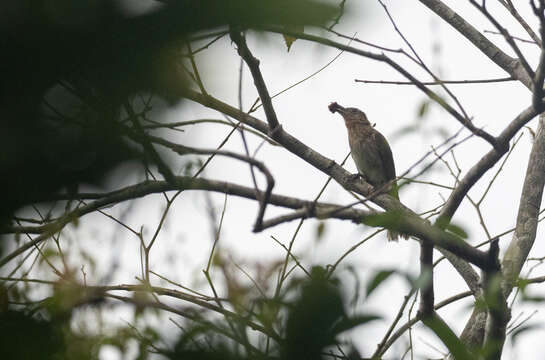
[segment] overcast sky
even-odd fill
[[[281,95],[273,100],[279,120],[285,130],[325,156],[340,163],[349,151],[345,127],[341,117],[328,111],[326,106],[332,101],[362,109],[376,126],[390,141],[398,174],[403,173],[434,146],[441,144],[446,134],[454,134],[460,127],[456,120],[434,105],[423,119],[418,118],[418,109],[426,99],[425,95],[413,86],[381,85],[355,83],[354,79],[383,80],[405,80],[385,64],[344,53],[340,57],[316,76]],[[462,80],[506,77],[506,74],[445,23],[416,1],[391,0],[386,2],[398,26],[425,62],[445,80]],[[200,272],[205,266],[213,237],[205,196],[199,192],[184,192],[174,206],[152,255],[152,265],[155,271],[171,275],[172,280],[191,285],[205,280]],[[287,245],[295,230],[297,221],[253,234],[251,230],[258,209],[255,202],[228,197],[220,242],[221,251],[240,265],[283,258],[284,250],[271,239],[271,234]],[[315,72],[339,54],[337,50],[298,40],[288,53],[280,35],[258,35],[250,32],[247,44],[261,62],[261,69],[270,92],[274,94]],[[496,135],[523,109],[530,104],[530,94],[521,84],[513,83],[474,85],[454,85],[450,87],[477,125]],[[528,131],[524,129],[522,137],[482,207],[483,215],[493,236],[514,226],[520,192],[531,143]],[[327,220],[324,238],[315,242],[318,221],[308,219],[301,229],[294,251],[306,267],[333,263],[349,248],[374,230],[337,220]],[[266,163],[276,180],[274,193],[312,200],[327,180],[325,175],[281,148],[265,144],[256,155]],[[229,38],[222,38],[196,59],[207,90],[216,97],[237,107],[238,71],[240,60]],[[371,270],[397,268],[414,274],[418,274],[418,247],[414,240],[388,244],[384,235],[380,235],[349,256],[344,264],[354,265],[364,281]],[[344,34],[387,47],[406,49],[377,1],[347,1],[348,16],[334,29]],[[380,312],[386,319],[375,326],[355,331],[352,337],[365,356],[373,351],[409,289],[401,277],[388,281],[371,299],[365,310]],[[122,230],[103,230],[93,230],[98,244],[114,255],[122,254],[123,271],[118,273],[113,282],[133,282],[134,274],[138,274],[138,240]],[[422,184],[414,184],[401,190],[401,201],[416,212],[427,210],[440,204],[449,194],[448,190]],[[215,149],[231,129],[216,125],[189,127],[174,140],[184,144]],[[225,159],[215,159],[206,170],[204,177],[252,186],[248,165]],[[150,237],[165,205],[160,195],[136,201],[127,221],[137,227],[144,223]],[[535,330],[521,338],[514,351],[510,345],[505,358],[541,359],[544,351],[543,330]],[[436,301],[466,290],[463,282],[446,261],[436,269]],[[466,199],[453,221],[468,231],[470,243],[475,244],[486,239],[474,209]],[[464,174],[490,147],[482,139],[471,139],[455,149],[456,159]],[[180,107],[170,109],[164,116],[164,122],[209,118],[223,119],[221,114],[185,101]],[[492,26],[465,1],[445,1],[480,30],[493,30]],[[471,303],[469,299],[440,312],[459,334],[469,314],[468,307]],[[430,333],[420,331],[415,334],[417,355],[439,356],[426,342],[440,349],[445,349]],[[350,203],[354,199],[337,184],[331,183],[320,200],[340,204]],[[439,164],[422,179],[452,186],[453,180],[446,167]],[[243,107],[247,111],[257,97],[249,72],[244,68]],[[488,2],[490,7],[514,35],[526,35],[495,2]],[[491,170],[469,194],[477,200],[495,172]],[[395,59],[422,80],[430,80],[423,72],[398,55]],[[240,134],[235,134],[227,144],[226,149],[244,153]],[[536,64],[538,50],[537,46],[521,44],[531,63]],[[539,239],[544,233],[538,227],[538,239],[530,256],[543,256],[545,248]],[[219,221],[224,201],[224,195],[211,195]],[[526,1],[521,4],[521,12],[531,24],[536,25]],[[261,144],[260,138],[247,134],[251,153]],[[509,54],[510,50],[497,35],[486,35]],[[265,218],[290,212],[269,206]],[[400,129],[412,125],[418,126],[416,132],[399,134]],[[89,215],[81,222],[91,224],[100,215]],[[544,322],[543,314],[537,313],[530,322]],[[355,173],[355,164],[349,159],[344,167]],[[509,234],[499,243],[503,251],[510,238]],[[112,214],[123,213],[124,205],[111,209]],[[531,276],[544,275],[543,268],[538,267]],[[512,314],[515,318],[521,311],[519,306]],[[264,120],[262,110],[255,115]],[[338,274],[348,279],[342,268]],[[346,39],[336,38],[341,43],[348,43]],[[536,120],[529,124],[535,130]],[[177,158],[173,162],[183,165]]]

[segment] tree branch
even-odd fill
[[[502,132],[497,138],[500,147],[492,149],[477,162],[467,173],[459,183],[454,191],[451,193],[436,222],[441,227],[446,226],[473,185],[509,151],[509,142],[521,128],[535,117],[538,114],[532,105],[519,114]]]
[[[439,105],[470,131],[477,136],[481,137],[495,147],[497,146],[497,141],[492,135],[474,125],[471,120],[458,112],[438,95],[423,84],[410,73],[396,62],[384,54],[378,54],[358,49],[327,39],[317,36],[300,32],[292,31],[285,28],[280,28],[272,26],[263,27],[264,30],[289,35],[298,38],[318,43],[378,61],[386,63],[414,84],[418,88]]]
[[[505,40],[510,46],[517,56],[522,66],[530,78],[533,79],[535,75],[534,72],[527,61],[514,40],[508,32],[490,13],[487,9],[483,1],[483,5],[479,5],[475,0],[470,0],[470,3],[480,10],[483,15],[490,21],[503,36]]]
[[[270,130],[268,135],[275,140],[275,133],[279,130],[281,130],[269,93],[259,67],[259,60],[252,55],[246,43],[244,36],[238,30],[230,30],[230,37],[237,46],[238,53],[247,64],[254,80],[254,83],[260,97]]]
[[[525,70],[520,61],[507,55],[491,42],[483,35],[464,19],[442,2],[439,0],[418,0],[448,23],[470,41],[478,49],[488,57],[492,61],[514,78],[518,80],[529,89],[532,89],[532,79]]]
[[[534,81],[533,96],[533,105],[537,112],[541,112],[545,107],[543,102],[544,92],[543,85],[544,87],[545,71],[545,46],[543,46],[543,43],[540,43],[541,47],[541,51],[539,61],[535,75]],[[537,8],[532,0],[531,2],[532,7],[535,14],[538,18],[540,23],[540,32],[543,40],[545,38],[545,5],[542,1]]]
[[[423,317],[430,316],[434,310],[434,297],[433,274],[433,246],[422,242],[420,245],[420,275],[421,279],[426,279],[420,290],[420,301],[419,312]]]
[[[527,170],[521,196],[516,224],[516,228],[511,241],[506,251],[502,261],[502,270],[504,278],[503,290],[505,297],[509,295],[522,268],[535,241],[539,209],[543,196],[543,188],[545,184],[545,115],[541,114],[539,120],[539,124],[529,158]]]
[[[200,149],[173,143],[162,138],[149,135],[147,135],[148,141],[164,146],[181,155],[193,154],[216,155],[224,156],[244,161],[257,168],[262,172],[266,179],[267,185],[265,192],[261,193],[257,188],[255,190],[257,199],[260,205],[257,217],[254,226],[254,231],[261,231],[266,207],[275,183],[273,176],[265,165],[261,162],[251,157],[242,155],[228,151],[225,151],[213,149]]]
[[[174,184],[163,181],[147,181],[108,193],[100,194],[75,194],[74,198],[81,199],[97,199],[89,204],[77,208],[51,223],[45,225],[32,227],[10,227],[6,226],[0,229],[0,233],[16,233],[39,234],[38,236],[18,248],[0,260],[0,268],[17,256],[41,242],[49,238],[75,219],[105,207],[117,204],[124,201],[140,198],[152,194],[170,191],[193,190],[202,190],[218,192],[243,197],[248,199],[257,200],[257,195],[255,189],[222,181],[207,180],[200,178],[177,176]],[[340,208],[340,206],[326,203],[318,203],[285,196],[271,194],[269,204],[295,209],[309,208],[314,206],[316,216],[326,213],[328,214],[333,210]],[[369,212],[350,208],[338,211],[333,218],[348,220],[361,223],[362,218],[369,215]],[[69,199],[67,195],[44,200],[54,200]]]
[[[381,356],[392,346],[395,341],[399,338],[411,327],[422,319],[422,314],[417,313],[417,315],[399,327],[383,346],[381,347],[380,351],[375,352],[376,355]],[[467,292],[460,293],[446,299],[438,303],[434,306],[434,310],[439,310],[439,309],[456,301],[472,295],[472,291],[465,291]]]
[[[132,123],[134,128],[134,132],[138,134],[139,136],[132,137],[138,142],[141,143],[144,149],[149,155],[156,164],[159,171],[168,182],[174,182],[175,176],[172,172],[170,168],[163,160],[153,146],[149,141],[140,123],[138,118],[133,109],[129,101],[127,101],[122,105],[127,113],[129,118]]]
[[[415,236],[424,241],[432,243],[437,247],[446,249],[468,261],[480,267],[486,267],[488,261],[485,253],[474,248],[461,239],[454,235],[443,231],[437,227],[431,225],[398,201],[387,194],[380,194],[372,197],[374,203],[389,211],[398,212],[400,231],[409,235]],[[368,197],[376,191],[372,186],[360,179],[355,179],[345,170],[332,160],[326,158],[283,130],[276,135],[275,140],[286,149],[319,170],[330,176],[346,189]],[[264,133],[268,133],[268,126],[263,122],[237,109],[210,96],[206,96],[191,90],[186,90],[186,97],[192,100],[224,113]]]
[[[427,82],[420,82],[424,85],[434,85],[451,84],[455,85],[466,84],[477,84],[492,83],[512,81],[517,80],[511,77],[502,77],[504,78],[488,79],[466,80],[442,80]],[[354,81],[357,82],[371,84],[381,84],[404,85],[415,85],[413,82],[401,81],[372,80],[355,79]]]
[[[511,14],[519,23],[533,40],[533,42],[539,46],[540,46],[541,42],[540,38],[537,35],[524,19],[522,17],[516,9],[512,3],[511,0],[506,1],[504,0],[499,0],[499,1]]]
[[[502,261],[502,295],[506,298],[510,293],[535,240],[539,211],[545,179],[545,147],[544,120],[542,115],[539,122],[539,126],[530,156],[525,181],[522,192],[515,232]],[[465,327],[461,337],[465,344],[469,346],[482,346],[485,335],[485,325],[489,322],[487,314],[484,310],[475,308]],[[512,134],[515,127],[513,122],[504,132],[510,129]]]
[[[490,243],[489,255],[490,263],[495,265],[483,272],[483,279],[484,297],[486,302],[488,314],[485,328],[483,349],[486,353],[485,360],[495,360],[501,358],[502,351],[505,340],[507,325],[510,319],[510,313],[506,302],[506,298],[503,293],[501,287],[501,272],[499,260],[499,238],[495,238]]]

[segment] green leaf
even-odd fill
[[[450,223],[446,226],[446,230],[464,239],[466,239],[468,238],[468,234],[467,233],[462,227],[452,223]]]
[[[422,320],[424,324],[434,332],[441,340],[456,360],[469,360],[474,358],[462,342],[447,325],[439,318],[435,315],[429,316],[431,317],[426,317]]]
[[[366,288],[366,296],[369,297],[372,292],[382,283],[386,280],[393,274],[396,272],[393,270],[381,270],[380,272],[379,270],[367,285]]]
[[[420,105],[418,109],[417,115],[420,119],[424,118],[428,111],[430,103],[428,100],[424,100]]]
[[[285,29],[290,32],[297,32],[304,33],[304,26],[299,24],[295,25],[288,25],[284,26]],[[298,38],[289,35],[283,34],[283,36],[285,43],[287,47],[287,51],[289,52],[292,45],[297,39]]]
[[[389,138],[390,138],[390,142],[394,141],[394,140],[403,136],[404,135],[411,134],[416,132],[420,130],[421,126],[418,124],[411,124],[400,128],[392,133]]]
[[[516,281],[515,286],[519,288],[522,292],[524,292],[527,285],[530,284],[529,280],[527,279],[522,278],[518,278]]]
[[[397,211],[390,211],[371,215],[365,217],[362,222],[366,225],[373,227],[383,227],[390,230],[398,230],[399,225],[401,217],[403,216],[401,212]]]
[[[316,228],[316,240],[321,240],[323,237],[326,227],[326,226],[325,222],[321,221],[322,222],[319,222]]]

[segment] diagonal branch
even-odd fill
[[[254,83],[260,97],[270,130],[270,136],[274,139],[276,131],[281,129],[268,91],[259,67],[259,60],[254,57],[250,51],[243,35],[238,30],[231,30],[230,37],[237,46],[237,50],[239,54],[248,66],[254,80]]]
[[[464,19],[440,0],[418,0],[424,5],[448,23],[465,37],[492,61],[514,78],[518,80],[529,89],[532,89],[532,79],[525,70],[520,61],[507,55],[483,35]]]
[[[263,227],[263,219],[266,207],[271,195],[275,182],[273,176],[265,165],[261,162],[251,157],[239,154],[233,152],[214,149],[202,149],[176,144],[162,138],[150,135],[146,135],[147,141],[153,143],[166,147],[180,155],[196,154],[207,155],[217,155],[229,157],[249,163],[253,168],[254,166],[262,172],[266,179],[267,184],[265,192],[261,193],[256,187],[256,197],[260,205],[257,217],[254,226],[254,231],[261,231]]]
[[[511,14],[519,23],[533,40],[534,43],[539,45],[540,47],[541,45],[541,41],[540,39],[533,30],[519,13],[514,6],[511,0],[499,0],[500,4],[502,4]]]
[[[517,56],[519,61],[529,77],[533,79],[535,75],[534,72],[519,48],[513,38],[508,32],[489,12],[486,7],[485,2],[483,2],[483,5],[479,5],[475,0],[470,0],[470,3],[480,10],[483,15],[490,21],[503,36],[506,41],[510,46]]]
[[[408,71],[383,53],[379,54],[362,50],[321,37],[313,35],[272,26],[266,26],[263,30],[289,35],[298,38],[318,43],[335,48],[364,57],[378,61],[383,62],[387,64],[411,82],[431,99],[439,105],[465,127],[477,136],[482,138],[496,148],[497,142],[494,136],[479,128],[474,125],[471,120],[458,112],[436,93],[427,87]]]
[[[442,210],[436,222],[441,227],[446,226],[456,211],[468,192],[477,181],[491,168],[500,160],[502,156],[508,152],[509,148],[509,142],[521,128],[535,117],[538,114],[532,105],[519,114],[502,132],[497,138],[501,147],[491,149],[488,153],[481,158],[467,173],[457,186],[450,196]]]
[[[135,130],[133,130],[141,136],[137,136],[137,141],[141,143],[144,149],[149,155],[156,164],[159,171],[168,182],[173,182],[175,177],[168,165],[165,163],[153,146],[149,141],[146,136],[142,126],[129,101],[126,101],[123,105],[125,110],[127,113],[129,118],[132,123]]]
[[[223,181],[218,181],[182,176],[177,176],[174,184],[164,181],[147,181],[118,190],[102,194],[97,193],[56,196],[44,200],[64,200],[73,198],[82,199],[95,199],[95,201],[77,208],[51,223],[32,227],[21,227],[5,226],[0,229],[0,233],[16,233],[39,234],[35,238],[21,246],[0,260],[0,268],[19,255],[55,234],[75,219],[103,208],[126,201],[140,198],[152,194],[162,193],[168,191],[201,190],[218,192],[250,199],[257,200],[257,195],[255,189]],[[269,200],[270,204],[287,208],[298,209],[314,207],[314,215],[319,217],[341,207],[333,204],[303,200],[296,198],[271,194]],[[354,209],[345,209],[335,212],[335,216],[329,217],[361,223],[362,219],[371,214],[366,211]]]
[[[439,79],[424,62],[415,49],[398,27],[396,23],[390,13],[387,7],[382,0],[377,0],[381,5],[386,13],[395,30],[399,35],[403,41],[409,48],[417,60],[419,65],[432,77],[434,81],[438,81]],[[469,117],[466,112],[464,108],[458,99],[450,89],[444,83],[440,83],[440,85],[443,89],[452,99],[458,107],[462,113],[467,120]]]
[[[434,81],[424,82],[423,80],[422,84],[427,85],[432,85],[455,84],[475,84],[492,83],[512,81],[516,79],[510,77],[499,78],[470,80],[443,80],[439,79]],[[375,80],[355,79],[355,82],[358,82],[370,84],[381,84],[404,85],[416,85],[412,82],[406,81],[395,81],[379,80]]]
[[[538,219],[539,207],[542,201],[545,178],[545,115],[541,114],[539,121],[539,125],[529,158],[527,170],[521,196],[518,213],[515,232],[502,260],[502,270],[504,278],[503,290],[505,296],[509,295],[534,243],[535,242]]]
[[[488,259],[486,253],[474,248],[458,237],[439,228],[422,219],[411,210],[392,197],[386,194],[373,196],[372,201],[386,210],[396,212],[399,216],[399,231],[414,236],[426,242],[432,243],[435,247],[446,249],[479,267],[487,267]],[[319,170],[330,176],[346,189],[369,197],[375,190],[372,186],[360,179],[356,179],[344,169],[332,160],[325,157],[283,130],[277,133],[275,139],[284,148]],[[243,112],[208,95],[204,95],[188,89],[185,94],[187,98],[224,113],[264,133],[268,133],[269,127],[265,123]],[[377,223],[376,226],[385,226]]]
[[[417,312],[417,315],[399,327],[387,340],[375,353],[374,356],[382,356],[403,334],[410,328],[421,320],[422,320],[422,314]],[[465,291],[467,292],[460,293],[446,299],[434,305],[434,310],[438,310],[441,308],[454,302],[469,296],[472,295],[471,291]],[[375,357],[372,358],[375,359]]]

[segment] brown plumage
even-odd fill
[[[356,108],[345,108],[334,102],[327,106],[332,113],[338,112],[343,116],[348,133],[349,143],[352,157],[360,174],[364,177],[365,180],[378,190],[386,192],[397,199],[399,199],[396,182],[394,181],[396,177],[395,167],[392,152],[386,138],[372,126],[364,112]],[[401,235],[394,231],[389,230],[387,234],[388,240],[396,240]]]

